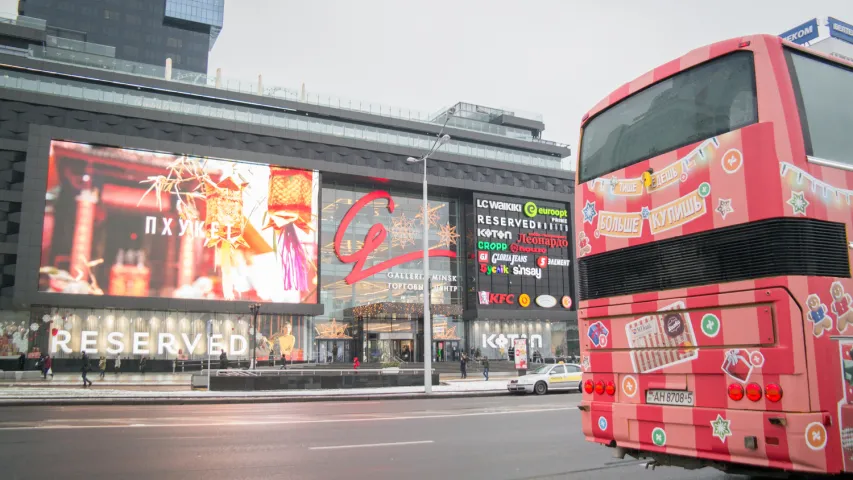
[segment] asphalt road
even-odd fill
[[[577,394],[556,394],[543,397],[505,397],[355,402],[127,407],[0,407],[0,477],[5,480],[58,478],[117,479],[363,479],[550,479],[671,479],[733,479],[714,470],[688,471],[672,468],[645,470],[642,461],[613,459],[609,448],[585,443],[580,432]]]

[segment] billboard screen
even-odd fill
[[[39,283],[39,291],[71,294],[299,303],[317,303],[318,199],[319,182],[317,172],[247,162],[53,141],[49,161]]]

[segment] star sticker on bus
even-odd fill
[[[786,203],[792,207],[794,215],[806,215],[806,210],[810,202],[805,199],[804,192],[800,191],[792,191],[790,199]]]
[[[650,211],[648,207],[647,206],[643,206],[640,213],[641,213],[641,217],[644,219],[648,219],[650,215]]]
[[[718,205],[716,211],[721,215],[724,220],[728,214],[733,212],[733,209],[731,205],[732,201],[731,199],[726,199],[720,198],[718,201]]]
[[[584,223],[588,223],[592,224],[594,219],[597,215],[596,206],[595,208],[595,203],[591,201],[587,201],[582,211],[584,219]]]
[[[716,419],[710,422],[712,429],[712,435],[720,439],[722,443],[725,443],[727,437],[732,435],[731,431],[730,426],[731,421],[725,419],[720,415],[718,414]]]

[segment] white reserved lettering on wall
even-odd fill
[[[202,354],[204,351],[198,351],[203,335],[198,333],[191,339],[187,333],[181,333],[181,343],[172,333],[161,333],[157,335],[156,345],[151,345],[152,341],[148,332],[134,332],[130,340],[131,348],[128,352],[128,344],[125,340],[125,334],[121,332],[111,332],[106,335],[106,344],[103,349],[109,355],[125,354],[148,355],[153,351],[160,355],[177,355],[182,349],[184,354]],[[224,341],[222,334],[212,334],[209,346],[209,354],[218,354],[224,349],[228,355],[238,355],[245,354],[248,350],[248,341],[244,336],[232,334],[227,345]],[[66,354],[74,353],[70,345],[72,338],[71,333],[65,330],[58,330],[56,335],[51,338],[51,353],[57,353],[61,351]],[[80,350],[90,354],[96,354],[100,352],[98,345],[98,331],[80,331]]]

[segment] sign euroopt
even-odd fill
[[[816,17],[807,22],[780,34],[780,36],[784,39],[800,45],[803,45],[818,38],[819,34],[818,29],[818,21]]]

